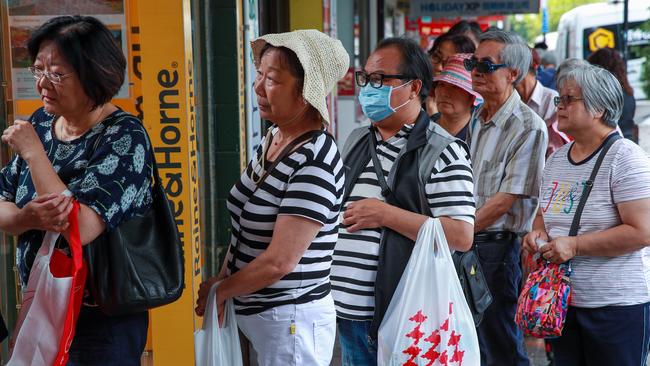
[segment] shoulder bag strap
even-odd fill
[[[312,130],[306,132],[290,142],[281,152],[276,159],[272,162],[268,168],[264,169],[264,172],[261,176],[259,181],[256,185],[249,197],[242,207],[250,200],[266,179],[282,160],[291,153],[299,146],[306,143],[314,137],[324,132],[321,130]],[[229,265],[229,269],[231,274],[234,272],[236,259],[238,252],[242,234],[241,223],[236,233],[236,240],[232,260]],[[263,160],[262,165],[266,164]]]
[[[589,179],[585,182],[585,186],[571,225],[569,236],[576,236],[579,228],[582,213],[589,195],[593,187],[595,179],[603,160],[611,146],[615,143],[614,142],[622,137],[617,133],[616,135],[608,138],[608,140],[603,147],[594,166]]]
[[[375,130],[373,126],[370,126],[370,131],[369,142],[368,147],[369,153],[373,162],[373,166],[381,189],[381,193],[383,197],[387,197],[391,194],[391,190],[386,181],[383,171],[383,169],[376,152],[377,146],[377,142]]]
[[[152,145],[151,150],[152,163],[153,183],[152,190],[158,186],[163,187],[162,183],[157,166],[156,158],[155,156],[155,152]],[[101,142],[101,140],[106,134],[108,127],[115,125],[116,121],[107,126],[103,129],[102,133],[98,135],[93,145],[91,156],[92,157],[98,148]],[[151,140],[145,127],[145,132],[147,132],[147,138],[151,145]],[[106,118],[105,118],[99,123],[103,123]],[[143,127],[142,121],[138,120]],[[114,112],[108,115],[111,116]],[[164,187],[162,190],[164,191]]]

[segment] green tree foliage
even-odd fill
[[[539,14],[528,14],[521,16],[510,16],[509,19],[513,31],[517,32],[529,42],[533,43],[536,36],[541,35],[541,13]],[[549,32],[557,31],[558,24],[562,15],[572,9],[578,6],[593,3],[604,2],[604,0],[547,0],[548,13],[549,17]]]

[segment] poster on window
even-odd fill
[[[44,0],[7,0],[8,18],[10,37],[13,100],[22,100],[39,99],[34,78],[28,69],[32,64],[27,47],[28,40],[32,32],[48,20],[61,15],[78,14],[87,15],[95,17],[105,24],[109,29],[122,49],[124,54],[127,55],[126,22],[124,4],[124,0],[64,0],[60,1]],[[115,98],[129,98],[129,85],[128,74],[125,74],[125,82]]]

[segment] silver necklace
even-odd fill
[[[64,141],[70,141],[64,139],[64,130],[63,121],[64,117],[62,115],[57,125],[60,125],[59,130],[59,140]],[[98,117],[89,129],[95,126],[96,125],[101,121],[105,107],[107,105],[104,104],[99,111],[99,113]],[[88,129],[87,129],[80,135],[83,135]],[[74,138],[78,138],[80,136],[73,136]]]

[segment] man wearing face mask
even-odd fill
[[[390,38],[382,41],[368,59],[363,70],[356,73],[356,82],[360,88],[359,99],[363,112],[372,122],[371,127],[362,127],[352,132],[346,143],[342,154],[346,171],[345,195],[338,240],[335,248],[331,275],[332,291],[337,309],[339,337],[341,344],[343,365],[365,366],[377,364],[377,331],[411,253],[420,227],[428,217],[440,217],[450,248],[464,251],[470,248],[473,235],[474,210],[472,173],[467,146],[431,121],[421,105],[432,85],[432,69],[426,55],[415,42],[404,38]]]

